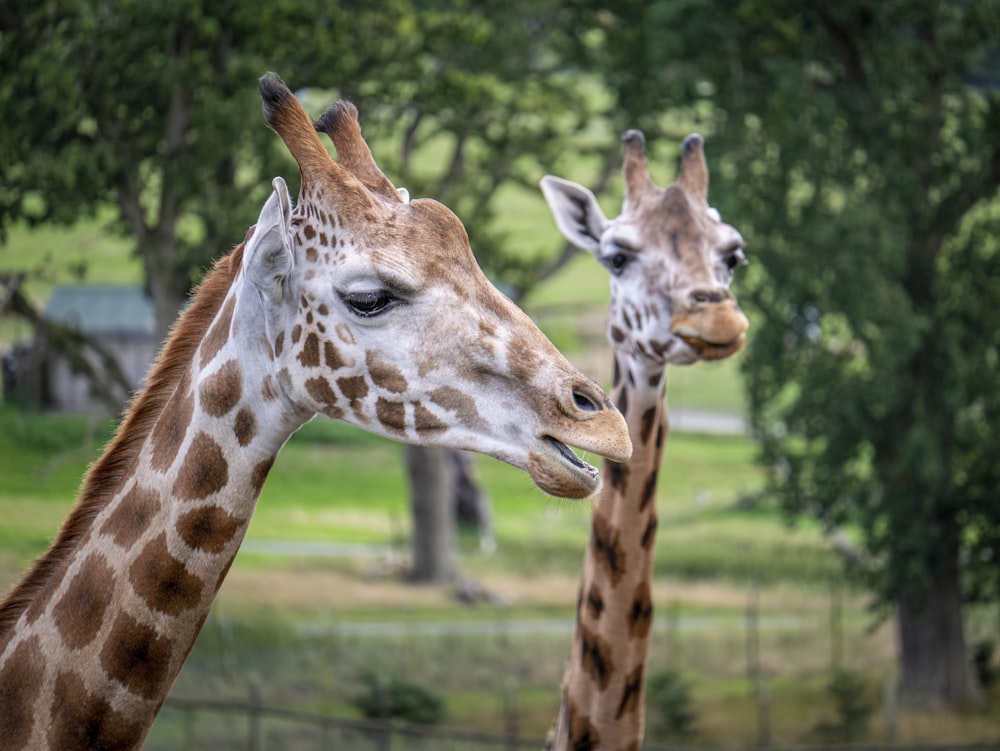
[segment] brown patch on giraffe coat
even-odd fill
[[[177,523],[177,530],[183,540],[192,548],[215,554],[222,552],[242,525],[243,521],[230,514],[218,505],[211,505],[190,511],[181,516]]]
[[[234,295],[229,297],[201,344],[200,368],[204,369],[216,356],[229,339],[232,319],[235,307],[236,299]]]
[[[448,428],[448,425],[440,420],[429,410],[420,403],[414,403],[414,424],[415,430],[419,433],[425,433],[441,432]]]
[[[274,463],[275,457],[274,456],[261,461],[256,464],[251,474],[251,482],[255,491],[259,494],[270,470]]]
[[[200,405],[205,412],[211,416],[220,417],[231,411],[239,401],[242,394],[242,374],[239,366],[235,359],[231,359],[222,365],[217,371],[202,382],[199,390],[200,400]]]
[[[302,328],[301,324],[296,324],[292,330],[291,336],[291,340],[293,344],[297,344],[301,338]]]
[[[333,343],[328,340],[324,342],[324,361],[329,368],[335,371],[345,366],[353,365],[353,360],[348,360],[344,359],[339,351]]]
[[[316,367],[320,365],[320,352],[318,336],[313,332],[309,332],[297,357],[297,358],[304,367]]]
[[[284,344],[285,332],[281,331],[276,335],[274,343],[274,351],[276,356],[280,356],[283,352]]]
[[[626,676],[619,705],[616,712],[615,719],[619,720],[627,714],[631,714],[639,711],[643,691],[644,667],[640,664]]]
[[[653,606],[649,581],[641,581],[636,585],[631,604],[626,615],[630,639],[645,639],[649,634],[653,616]]]
[[[316,263],[319,259],[319,253],[316,247],[312,246],[308,246],[306,250],[306,260],[311,263]]]
[[[596,751],[601,748],[601,735],[597,728],[591,721],[589,715],[582,714],[574,702],[570,700],[567,712],[568,716],[569,736],[569,748],[573,751]]]
[[[63,643],[70,649],[79,649],[92,642],[103,625],[105,614],[111,602],[114,591],[115,573],[100,554],[92,553],[83,562],[61,598],[53,607],[52,615]]]
[[[335,407],[338,397],[326,379],[321,377],[315,377],[307,380],[304,385],[307,392],[310,396],[325,407],[321,410],[330,415],[330,409],[337,409],[338,413],[340,409]]]
[[[627,413],[629,404],[629,397],[627,389],[621,389],[616,395],[615,400],[615,404],[621,414],[624,415]]]
[[[264,378],[261,385],[261,394],[265,401],[273,401],[278,398],[278,393],[271,375],[267,374]]]
[[[366,379],[362,376],[351,376],[337,379],[337,385],[343,395],[351,404],[356,409],[358,403],[368,395],[369,389]]]
[[[37,702],[43,685],[45,660],[38,636],[31,636],[16,647],[7,659],[0,671],[0,737],[4,744],[4,748],[17,749],[25,747],[31,735],[35,717],[38,713]]]
[[[658,406],[652,406],[645,411],[641,417],[640,432],[640,440],[643,445],[648,443],[652,429],[657,423]]]
[[[202,583],[200,579],[188,572],[183,562],[173,557],[168,548],[165,531],[148,543],[131,565],[129,573],[129,579],[136,593],[151,609],[175,616],[198,605],[202,594]]]
[[[47,736],[50,747],[54,749],[130,749],[138,747],[146,732],[141,723],[132,722],[124,715],[114,710],[104,698],[88,694],[82,679],[73,673],[60,672],[56,678],[51,708],[52,721]]]
[[[198,500],[203,499],[225,487],[229,480],[228,463],[219,444],[210,436],[203,432],[199,432],[192,441],[186,456],[181,466],[172,490],[172,496],[182,500]]]
[[[622,330],[616,326],[610,326],[610,334],[612,339],[614,343],[619,344],[625,340],[626,336]]]
[[[135,484],[119,501],[102,526],[101,533],[111,537],[118,546],[125,548],[131,547],[146,530],[154,517],[160,510],[161,504],[157,493]]]
[[[585,673],[589,675],[600,690],[605,690],[615,669],[610,644],[597,633],[591,631],[581,625],[580,632],[580,664]]]
[[[146,699],[157,699],[165,689],[164,683],[167,679],[172,655],[172,646],[169,637],[159,635],[155,629],[136,620],[126,612],[121,612],[115,620],[100,656],[101,665],[111,678],[118,681],[130,692]]]
[[[246,447],[253,439],[257,433],[257,421],[252,411],[248,407],[243,407],[237,413],[234,425],[234,433],[241,447]]]
[[[376,403],[376,415],[379,421],[388,429],[401,432],[405,430],[405,404],[402,402],[392,401],[379,397]]]
[[[430,393],[430,397],[433,402],[446,409],[455,413],[458,418],[464,425],[472,427],[482,423],[482,419],[478,411],[475,400],[467,394],[453,387],[445,386],[436,389]]]
[[[590,543],[595,561],[604,569],[611,580],[613,586],[617,586],[624,574],[625,564],[625,552],[620,539],[620,531],[609,524],[603,515],[595,511],[592,518],[592,534]]]
[[[153,428],[151,437],[152,451],[150,459],[152,467],[159,471],[166,471],[173,463],[183,442],[194,411],[194,400],[189,391],[189,379],[186,373],[178,385],[176,391],[164,408]]]
[[[368,352],[366,358],[366,367],[374,383],[381,388],[394,393],[404,393],[408,387],[408,383],[402,372],[395,366],[381,357],[377,353]]]
[[[641,547],[645,550],[651,550],[654,544],[658,525],[658,517],[654,511],[647,520],[647,524],[644,530],[640,541]]]
[[[311,240],[315,238],[317,233],[314,227],[310,224],[306,224],[303,228],[303,232],[306,239]]]
[[[658,469],[654,468],[646,479],[644,484],[639,506],[639,511],[644,512],[650,504],[654,502],[656,495],[658,473]]]
[[[605,464],[607,474],[610,485],[618,494],[624,495],[626,491],[630,474],[630,467],[625,463],[614,462],[609,460]]]
[[[602,594],[600,590],[596,585],[592,583],[588,590],[585,602],[587,611],[593,620],[599,619],[603,612],[605,607]]]

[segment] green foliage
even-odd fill
[[[440,724],[444,717],[444,704],[441,696],[427,688],[407,679],[394,676],[386,676],[375,671],[365,670],[358,676],[364,690],[354,698],[353,703],[365,718],[386,720],[397,719],[415,723],[431,725]]]
[[[714,158],[713,200],[748,239],[752,265],[736,295],[748,306],[755,335],[745,363],[753,421],[774,491],[790,514],[814,515],[829,525],[858,524],[870,556],[869,582],[885,602],[918,591],[952,561],[996,560],[995,518],[983,507],[998,485],[994,467],[978,458],[1000,452],[997,433],[988,429],[995,411],[997,334],[985,311],[995,307],[1000,291],[985,264],[995,263],[995,194],[1000,181],[997,153],[1000,96],[996,88],[972,88],[966,83],[1000,27],[995,3],[975,2],[960,5],[841,3],[831,9],[793,7],[782,0],[730,2],[724,14],[695,2],[679,51],[686,64],[675,69],[694,93],[704,81],[715,108],[709,142]],[[996,582],[979,586],[996,596]]]
[[[870,720],[877,707],[876,702],[866,696],[864,681],[861,676],[850,671],[840,670],[833,675],[826,687],[826,693],[834,705],[835,719],[821,721],[814,726],[811,735],[820,743],[856,743],[864,740],[868,736]]]
[[[674,741],[691,740],[697,733],[697,714],[693,706],[690,684],[678,670],[668,669],[650,675],[647,682],[647,715],[652,736]]]

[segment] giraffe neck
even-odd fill
[[[633,445],[633,456],[625,463],[604,462],[605,484],[593,507],[591,538],[585,557],[579,593],[573,648],[564,674],[562,703],[548,746],[555,749],[598,748],[629,750],[641,748],[644,725],[645,670],[652,619],[651,581],[657,520],[656,493],[658,472],[667,430],[667,412],[663,397],[666,367],[616,351],[613,399],[625,416]]]
[[[254,306],[262,305],[257,295],[240,296],[239,254],[225,270],[217,267],[185,314],[116,437],[92,469],[79,502],[52,549],[0,608],[0,736],[8,742],[5,748],[139,747],[195,640],[244,535],[265,478],[278,449],[305,417],[289,411],[266,374],[271,354]],[[215,294],[222,304],[203,298]]]

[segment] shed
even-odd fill
[[[88,284],[84,285],[56,285],[44,309],[44,317],[68,325],[97,340],[115,356],[132,389],[141,386],[160,344],[156,331],[153,303],[139,285]],[[56,353],[50,353],[46,367],[42,369],[44,402],[50,408],[68,411],[102,411],[107,408],[91,395],[87,378],[73,373],[68,363]],[[45,349],[44,342],[38,342],[40,349]]]

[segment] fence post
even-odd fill
[[[834,583],[831,590],[830,613],[831,650],[830,659],[830,671],[835,674],[843,669],[844,634],[843,629],[843,590],[839,583]]]
[[[665,618],[667,666],[677,670],[681,670],[681,656],[682,652],[679,645],[680,635],[680,600],[670,600],[667,604]]]
[[[886,675],[883,682],[884,741],[888,744],[894,744],[896,740],[897,722],[897,689],[894,671],[890,670]]]
[[[759,642],[759,584],[754,578],[750,583],[748,594],[746,617],[747,678],[750,686],[750,692],[756,708],[757,731],[756,735],[758,748],[770,746],[769,708],[770,696],[760,669]]]
[[[248,751],[263,751],[260,729],[260,706],[261,706],[259,685],[256,676],[251,676],[248,682],[249,703],[248,720]]]

